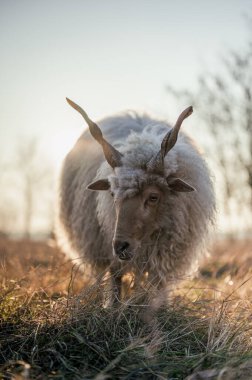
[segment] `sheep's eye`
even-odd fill
[[[159,198],[158,194],[152,193],[154,194],[150,194],[148,198],[148,203],[151,204],[156,204],[158,202]]]

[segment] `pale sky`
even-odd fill
[[[116,112],[131,109],[148,112],[159,117],[167,117],[172,123],[180,112],[183,105],[170,102],[165,90],[165,85],[172,85],[178,88],[196,88],[198,74],[206,69],[218,70],[219,55],[225,55],[229,49],[242,49],[246,44],[248,32],[244,16],[252,14],[252,0],[176,0],[99,0],[0,0],[0,159],[13,153],[21,136],[38,136],[42,151],[54,167],[58,167],[64,155],[85,127],[80,116],[69,107],[65,100],[66,96],[80,104],[94,120]],[[196,125],[189,132],[194,138],[198,134]],[[190,123],[194,120],[192,115]]]
[[[1,152],[10,152],[12,143],[22,135],[39,136],[49,158],[58,162],[66,149],[80,133],[84,125],[81,119],[65,102],[65,96],[71,98],[83,106],[93,119],[98,119],[109,114],[127,109],[143,110],[158,116],[174,118],[181,110],[181,105],[170,105],[165,89],[166,84],[188,88],[195,87],[198,75],[201,69],[216,66],[217,57],[230,48],[242,48],[247,36],[246,24],[243,15],[251,13],[252,4],[250,0],[214,0],[210,1],[194,0],[189,1],[149,0],[77,0],[73,1],[59,0],[0,0],[0,44],[1,48],[0,73],[0,138]]]

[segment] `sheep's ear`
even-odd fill
[[[190,185],[181,179],[179,178],[169,177],[165,180],[167,180],[168,185],[171,190],[178,192],[190,192],[195,191],[195,188]]]
[[[98,180],[92,183],[87,186],[87,189],[92,190],[108,190],[110,188],[110,184],[108,180],[106,179],[101,179],[99,180]]]

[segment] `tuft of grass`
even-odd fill
[[[151,323],[146,324],[141,316],[149,311],[146,306],[122,306],[103,309],[96,290],[93,286],[93,301],[86,302],[90,297],[90,288],[88,297],[83,296],[68,298],[59,298],[55,301],[43,293],[37,293],[31,298],[20,297],[17,289],[7,295],[1,306],[0,357],[2,379],[19,373],[22,379],[24,371],[29,372],[29,378],[84,379],[157,379],[183,379],[192,372],[208,368],[221,368],[228,365],[235,366],[252,357],[252,344],[251,339],[252,325],[250,319],[251,309],[244,309],[243,302],[204,300],[191,302],[188,298],[177,296],[171,301],[169,307],[161,309]]]
[[[68,282],[56,284],[59,274],[56,266],[54,278],[48,276],[49,284],[54,283],[51,292],[35,287],[34,279],[27,279],[27,274],[22,272],[22,279],[8,277],[5,271],[4,285],[0,293],[0,379],[94,379],[98,380],[109,379],[184,379],[191,374],[208,369],[216,369],[218,379],[218,369],[227,368],[235,368],[252,358],[252,323],[251,316],[252,308],[250,299],[240,297],[240,291],[243,287],[250,289],[248,277],[239,281],[232,277],[235,286],[225,283],[227,272],[216,278],[214,268],[212,276],[206,279],[202,273],[198,279],[181,284],[168,302],[168,306],[160,309],[147,324],[145,316],[149,311],[147,305],[136,305],[133,299],[114,307],[106,308],[102,306],[100,284],[86,286],[80,293],[78,287],[74,288],[72,270],[69,265],[67,276]],[[71,286],[75,291],[69,291],[69,282]]]

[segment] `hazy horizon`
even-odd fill
[[[198,0],[170,2],[164,0],[150,1],[146,0],[128,1],[109,0],[105,2],[77,0],[73,2],[62,0],[49,1],[15,0],[0,0],[0,41],[1,45],[0,96],[1,111],[0,116],[0,160],[7,161],[13,158],[19,140],[32,137],[38,138],[41,154],[53,169],[57,171],[64,156],[85,127],[83,121],[68,105],[65,100],[66,96],[83,106],[91,117],[96,120],[113,113],[128,109],[132,109],[147,112],[161,118],[166,118],[172,123],[185,105],[170,100],[164,88],[168,85],[180,88],[195,89],[198,75],[206,70],[218,70],[221,55],[225,55],[231,49],[241,51],[246,44],[248,31],[244,15],[251,15],[251,4],[250,0],[234,1],[220,1],[203,2]],[[197,108],[195,114],[191,117],[186,130],[192,137],[202,140],[201,131],[197,123]]]

